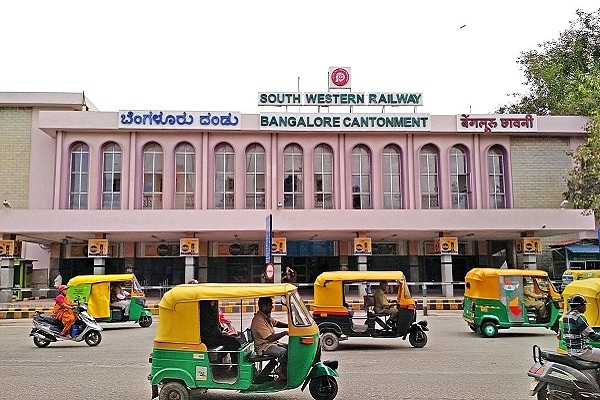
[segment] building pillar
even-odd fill
[[[358,270],[361,271],[367,271],[367,256],[365,255],[358,255],[357,258],[358,266]]]
[[[105,273],[105,265],[106,261],[105,258],[94,258],[94,275],[104,275]]]
[[[12,302],[12,290],[14,279],[14,263],[13,259],[8,258],[0,259],[0,302]]]
[[[412,282],[419,282],[420,280],[419,268],[418,247],[418,241],[408,241],[409,268],[409,273],[410,275],[408,280]]]
[[[442,295],[445,297],[454,297],[453,292],[453,284],[443,284],[448,282],[452,282],[452,276],[453,278],[452,269],[452,255],[446,254],[441,254],[441,265],[442,287]]]
[[[274,267],[274,275],[273,282],[276,283],[281,283],[282,269],[281,262],[282,256],[281,256],[276,255],[272,256]]]
[[[184,277],[184,283],[188,283],[187,282],[192,279],[195,279],[194,272],[194,257],[192,256],[186,256],[184,262],[185,262]]]
[[[536,254],[523,254],[523,263],[524,269],[529,270],[533,270],[537,269],[537,258]]]

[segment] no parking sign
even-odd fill
[[[268,281],[272,281],[274,278],[274,265],[271,263],[267,263],[265,269],[265,277]]]

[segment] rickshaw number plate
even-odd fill
[[[204,359],[204,354],[200,353],[198,354],[193,354],[193,359],[197,359],[202,360]]]
[[[196,366],[196,380],[205,381],[207,380],[207,367],[203,366]]]
[[[538,380],[537,378],[533,378],[533,380],[530,386],[530,390],[533,391],[534,391],[537,386],[539,381]]]

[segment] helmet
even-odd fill
[[[580,306],[588,304],[587,303],[587,302],[583,296],[579,294],[574,294],[568,299],[568,303],[571,308],[576,308]]]
[[[67,285],[63,285],[65,284],[61,285],[58,287],[58,291],[59,293],[68,288]]]
[[[195,279],[191,279],[186,283],[191,284],[198,284],[199,282]]]

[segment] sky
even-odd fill
[[[540,44],[557,38],[576,17],[576,10],[597,11],[600,6],[591,0],[506,0],[502,1],[458,0],[330,1],[326,0],[248,1],[153,1],[80,1],[19,0],[6,2],[0,8],[0,92],[83,92],[100,111],[137,110],[204,111],[237,111],[247,114],[276,110],[258,106],[258,92],[307,92],[327,92],[327,70],[331,66],[351,67],[352,92],[410,92],[423,94],[423,105],[416,111],[435,115],[486,114],[511,101],[508,93],[526,93],[525,78],[517,62],[520,52],[538,49]],[[403,107],[396,112],[413,112],[412,107]]]

